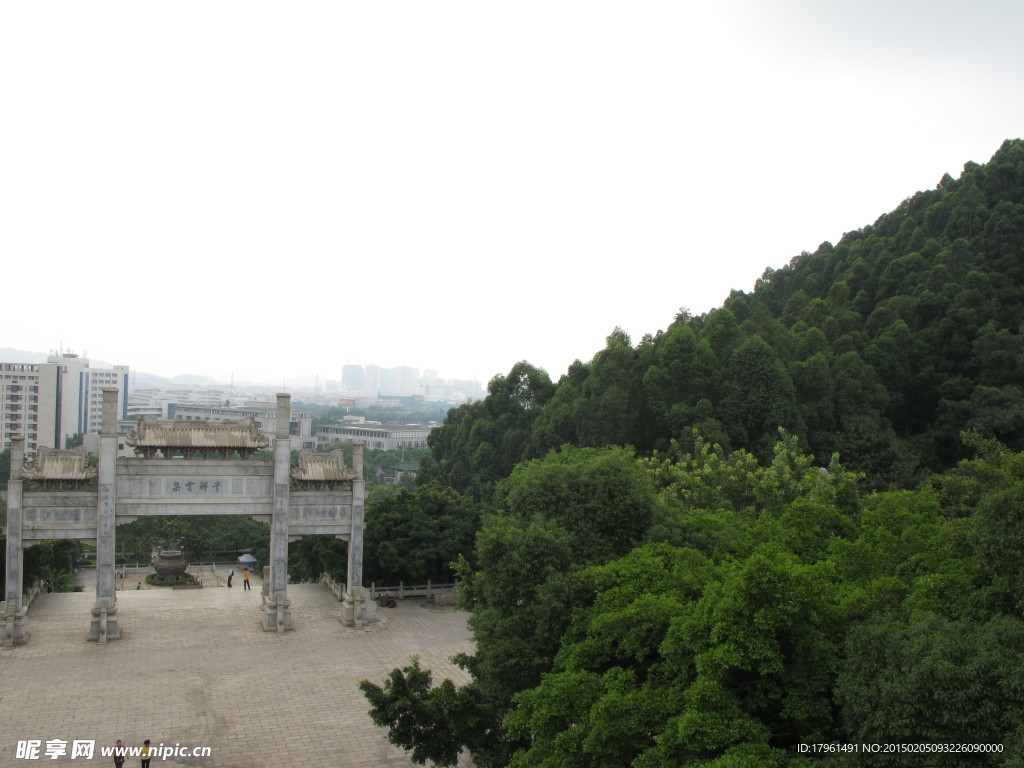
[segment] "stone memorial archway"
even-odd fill
[[[270,569],[259,610],[263,629],[283,633],[293,628],[288,595],[288,543],[306,534],[329,534],[349,541],[343,619],[356,625],[373,616],[374,606],[362,585],[363,504],[365,496],[362,443],[356,443],[351,468],[346,467],[340,454],[302,454],[299,467],[290,471],[290,395],[278,394],[272,461],[252,460],[251,455],[269,444],[251,418],[222,422],[196,422],[143,417],[128,440],[140,458],[117,458],[117,389],[105,390],[98,467],[88,468],[84,450],[42,450],[34,465],[24,467],[24,438],[13,438],[8,499],[5,588],[0,620],[4,648],[28,642],[30,635],[27,611],[23,603],[23,549],[46,539],[81,539],[95,541],[97,557],[96,597],[88,637],[101,643],[121,637],[114,573],[115,527],[143,516],[244,514],[271,524]]]

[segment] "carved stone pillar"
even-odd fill
[[[11,466],[7,497],[6,554],[5,586],[3,608],[0,612],[0,622],[4,649],[28,642],[29,636],[27,610],[23,605],[23,489],[24,437],[16,436],[11,439]]]
[[[265,587],[263,599],[263,629],[283,633],[292,628],[290,605],[287,594],[288,570],[288,520],[290,497],[290,443],[289,428],[291,415],[290,394],[277,394],[276,428],[274,444],[274,488],[271,527],[269,588]]]
[[[104,389],[102,423],[99,446],[96,559],[97,564],[96,601],[93,609],[88,639],[102,643],[121,638],[121,630],[118,623],[114,570],[115,548],[117,430],[118,389]]]
[[[356,476],[352,483],[352,520],[348,548],[346,595],[343,611],[343,619],[345,623],[354,626],[361,626],[368,617],[366,606],[368,591],[362,586],[365,484],[363,473],[363,451],[365,442],[353,442],[353,470]]]

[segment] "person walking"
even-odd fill
[[[232,567],[227,570],[227,587],[230,588],[232,587],[232,581],[234,574]]]
[[[243,584],[244,590],[251,590],[250,583],[250,571],[248,568],[243,571]]]
[[[149,739],[143,741],[143,746],[140,752],[141,764],[141,768],[150,768],[151,754],[150,745],[151,743]]]
[[[127,748],[120,739],[118,739],[113,750],[113,757],[115,768],[122,768],[125,764],[127,753]]]

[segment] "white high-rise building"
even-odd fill
[[[382,384],[382,370],[380,366],[373,364],[365,365],[365,375],[362,392],[373,397],[379,396]]]
[[[421,394],[419,386],[419,370],[409,366],[401,366],[396,371],[398,382],[398,386],[397,393],[403,395],[412,395]]]
[[[126,412],[129,369],[126,365],[103,369],[91,368],[88,360],[69,353],[49,356],[47,363],[0,363],[0,448],[9,448],[13,436],[24,436],[27,457],[32,459],[40,447],[65,448],[68,439],[77,434],[99,433],[102,421],[102,390],[115,387],[119,393],[119,414],[124,419]]]
[[[59,366],[54,364],[0,363],[0,433],[2,437],[0,449],[10,449],[12,436],[21,436],[25,438],[26,457],[33,458],[40,447],[58,448],[63,446],[60,441],[59,420]]]
[[[77,434],[99,434],[102,422],[102,391],[108,388],[118,388],[118,419],[127,418],[129,367],[122,365],[107,369],[91,368],[89,360],[70,353],[49,356],[48,363],[56,364],[61,368],[60,416],[61,442]]]

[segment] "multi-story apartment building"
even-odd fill
[[[129,367],[120,365],[107,369],[92,368],[89,359],[70,353],[49,356],[47,364],[57,364],[61,370],[60,382],[61,442],[77,434],[99,434],[102,422],[103,389],[116,388],[118,392],[118,416],[122,419],[127,418]]]
[[[0,363],[0,431],[3,448],[9,448],[12,435],[25,436],[27,458],[33,458],[39,447],[64,448],[69,438],[79,434],[99,433],[102,420],[102,390],[115,387],[119,393],[119,408],[122,419],[126,416],[128,366],[116,366],[111,369],[92,369],[88,360],[69,353],[49,356],[47,363]]]
[[[54,364],[0,363],[0,429],[2,449],[10,448],[12,436],[24,436],[27,457],[32,458],[40,447],[58,448],[63,446],[60,436],[60,367]]]
[[[362,392],[374,396],[378,396],[382,388],[382,368],[377,365],[367,365],[365,368],[364,387]]]
[[[418,369],[408,366],[402,366],[396,369],[397,379],[397,390],[393,392],[394,394],[405,395],[412,395],[421,394],[419,381],[420,377]]]
[[[345,389],[351,392],[361,393],[367,391],[366,386],[366,374],[362,365],[350,364],[346,364],[342,366],[342,384]]]

